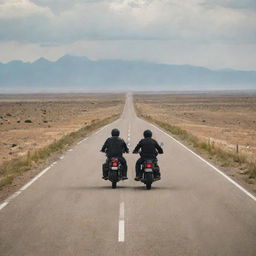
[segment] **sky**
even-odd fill
[[[207,67],[213,69],[231,68],[243,70],[256,70],[256,0],[0,0],[0,62],[4,63],[17,59],[25,61],[33,61],[41,57],[51,60],[55,60],[66,54],[81,56],[86,56],[93,60],[104,59],[115,59],[142,60],[159,63],[176,64],[187,64]]]

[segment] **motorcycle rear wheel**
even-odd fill
[[[116,187],[117,182],[112,182],[112,188],[115,189]]]
[[[147,190],[150,190],[151,189],[151,185],[153,180],[152,178],[153,178],[151,173],[145,173],[145,181]]]

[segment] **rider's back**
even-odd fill
[[[157,156],[158,152],[156,149],[158,147],[158,143],[154,139],[150,138],[143,138],[139,143],[141,147],[141,154],[140,152],[141,157],[146,158],[155,158]]]
[[[108,157],[120,157],[124,151],[124,142],[121,138],[114,136],[109,138],[108,137],[106,144],[107,142],[107,152],[106,152]]]

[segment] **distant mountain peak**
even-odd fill
[[[90,59],[84,56],[74,56],[67,54],[63,56],[58,59],[57,62],[69,62],[84,61],[90,61]]]
[[[40,58],[33,62],[33,64],[37,64],[39,63],[42,64],[51,62],[47,59],[43,57]]]

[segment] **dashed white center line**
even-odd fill
[[[118,241],[120,242],[124,242],[125,240],[125,227],[124,212],[124,202],[122,202],[120,203],[119,216],[119,223],[118,227],[119,225],[118,234]]]
[[[127,141],[127,145],[129,149],[130,146],[130,126],[129,124],[128,134]]]
[[[122,202],[120,203],[119,214],[118,231],[118,242],[124,242],[125,240],[125,211],[124,202]],[[130,146],[130,123],[129,125],[127,141],[127,145],[129,149]]]
[[[69,149],[68,152],[72,152],[73,150],[74,149]]]

